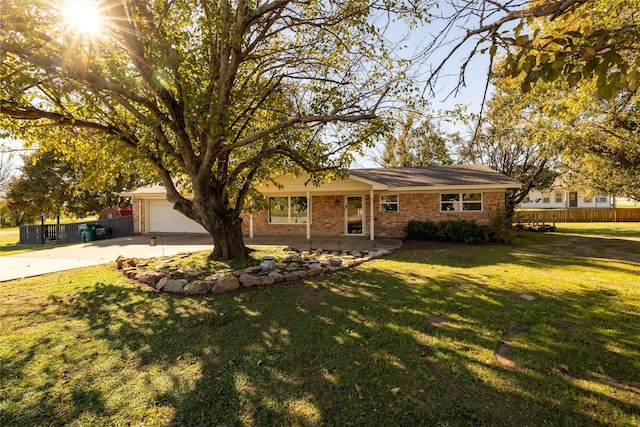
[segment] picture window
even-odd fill
[[[442,193],[440,199],[441,207],[440,211],[445,212],[474,211],[483,211],[483,204],[482,193]]]
[[[285,197],[269,197],[269,224],[306,224],[307,220],[307,213],[308,205],[306,197],[292,196]]]
[[[395,213],[399,212],[399,201],[398,203],[399,196],[396,194],[384,194],[380,196],[380,212],[385,213]]]

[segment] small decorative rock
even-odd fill
[[[304,271],[295,271],[287,274],[286,273],[285,280],[287,282],[293,282],[298,281],[306,277],[308,272]]]
[[[184,273],[184,278],[188,280],[189,279],[193,279],[203,275],[207,272],[204,271],[188,271]]]
[[[273,278],[274,280],[274,282],[281,282],[285,280],[285,276],[282,274],[276,271],[269,273],[269,276]]]
[[[119,269],[123,269],[127,268],[136,267],[137,263],[135,259],[127,258],[122,256],[118,256],[116,260],[117,268]]]
[[[218,279],[212,288],[212,293],[220,293],[235,290],[240,287],[240,283],[237,277],[233,275],[228,275]]]
[[[288,254],[283,258],[283,262],[287,263],[291,263],[295,262],[297,263],[302,262],[302,258],[299,255],[295,254]]]
[[[292,262],[287,266],[287,270],[292,271],[298,270],[300,268],[300,264],[296,262]]]
[[[134,267],[124,267],[123,269],[123,273],[127,278],[134,279],[135,277],[138,273],[137,269]]]
[[[145,272],[141,272],[136,274],[135,279],[139,282],[144,283],[150,286],[155,287],[155,285],[164,275],[160,273],[151,271],[147,271]]]
[[[275,281],[274,277],[270,276],[264,276],[260,277],[260,285],[264,286],[265,285],[271,285],[275,283]]]
[[[224,277],[223,274],[224,273],[219,272],[210,275],[204,278],[204,280],[213,281],[215,282],[216,281],[222,277]]]
[[[168,277],[164,277],[157,283],[156,288],[158,290],[162,290],[166,292],[179,293],[183,293],[183,289],[185,284],[186,284],[186,280],[182,279],[173,279]]]
[[[183,290],[186,295],[205,294],[211,290],[214,286],[214,282],[205,280],[201,280],[197,281],[191,282],[185,284]]]
[[[251,287],[256,285],[260,285],[260,277],[255,276],[245,273],[239,277],[239,280],[243,287]]]

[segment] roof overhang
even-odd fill
[[[379,182],[374,181],[364,178],[353,175],[350,175],[349,178],[363,183],[367,185],[370,185],[374,191],[385,191],[389,190],[389,186]]]

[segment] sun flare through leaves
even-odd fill
[[[74,31],[91,36],[96,36],[100,34],[104,23],[97,2],[86,0],[69,0],[66,4],[63,10],[64,20]]]

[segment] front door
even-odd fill
[[[345,223],[345,235],[364,235],[364,215],[363,196],[346,196]]]
[[[577,196],[577,192],[570,192],[569,195],[569,207],[573,207],[573,208],[577,207],[577,201],[578,203]]]

